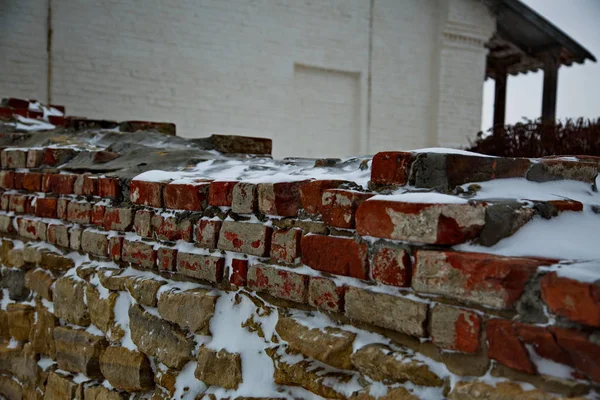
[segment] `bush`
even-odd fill
[[[479,132],[475,141],[468,150],[488,155],[510,157],[541,157],[555,155],[581,155],[600,156],[600,119],[593,120],[580,118],[576,120],[568,119],[555,125],[544,124],[539,120],[534,121],[525,119],[523,122],[490,129],[487,133]]]

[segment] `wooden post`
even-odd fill
[[[554,125],[556,121],[556,107],[557,93],[558,69],[560,65],[558,58],[555,54],[549,53],[544,56],[544,75],[543,86],[542,109],[542,122],[545,124],[549,124]]]
[[[505,68],[500,68],[496,70],[495,77],[495,98],[494,103],[493,126],[494,130],[500,128],[502,128],[505,124],[506,101],[507,77],[507,72]]]

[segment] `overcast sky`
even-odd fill
[[[521,0],[578,42],[600,60],[600,0]],[[600,64],[588,61],[583,64],[574,64],[569,67],[563,66],[559,69],[557,103],[557,117],[562,119],[566,117],[587,117],[596,118],[600,117]],[[534,119],[539,117],[541,113],[541,107],[543,72],[527,73],[527,75],[509,76],[507,87],[507,99],[506,122],[513,123],[525,117]],[[494,88],[494,81],[489,79],[485,82],[484,91],[484,102],[482,124],[482,129],[486,130],[491,127],[493,118]]]

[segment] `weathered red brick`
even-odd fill
[[[157,261],[158,269],[162,271],[175,271],[177,262],[177,255],[178,251],[175,249],[162,247],[157,250]]]
[[[29,168],[37,168],[42,165],[44,154],[44,150],[40,149],[29,149],[27,153],[26,167]]]
[[[104,182],[106,187],[106,181],[113,182],[112,178],[97,178],[98,177],[88,175],[84,175],[82,185],[81,192],[82,190],[82,195],[89,196],[99,196],[99,185],[100,179]],[[104,194],[106,194],[106,188],[104,188]],[[105,196],[108,197],[110,196]]]
[[[30,239],[36,240],[38,239],[42,240],[46,240],[47,234],[47,224],[40,221],[32,220],[24,218],[20,218],[17,220],[18,228],[18,234],[23,237]]]
[[[300,200],[303,208],[307,213],[314,214],[321,213],[322,200],[324,191],[328,189],[337,188],[349,181],[341,180],[316,180],[308,182],[300,188]]]
[[[551,272],[543,277],[540,282],[542,298],[552,312],[576,322],[596,327],[600,327],[600,284],[589,282],[582,282],[562,277],[557,276],[556,272]]]
[[[524,344],[520,341],[516,330],[511,321],[499,319],[489,319],[486,325],[486,334],[488,345],[488,356],[493,359],[511,368],[528,373],[533,374],[537,373],[537,369],[530,359],[528,352]]]
[[[92,254],[97,256],[106,257],[108,253],[108,235],[104,233],[99,232],[90,230],[83,230],[81,237],[81,251]]]
[[[195,242],[201,247],[205,248],[214,249],[217,247],[219,235],[222,223],[220,220],[199,219],[195,226]]]
[[[404,248],[396,246],[390,246],[383,244],[373,247],[372,275],[373,279],[383,284],[404,287],[410,287],[412,271],[411,260],[409,252]]]
[[[441,304],[436,304],[430,311],[430,333],[435,344],[443,349],[457,351],[467,353],[475,353],[478,349],[480,345],[481,327],[481,317],[475,312],[464,309]]]
[[[16,109],[29,109],[29,104],[30,104],[29,100],[16,98],[8,98],[6,101],[6,105],[9,107]]]
[[[121,207],[107,207],[104,216],[104,229],[108,230],[129,231],[133,223],[133,211],[131,208]]]
[[[90,203],[86,202],[82,202],[70,201],[67,206],[67,220],[71,222],[83,224],[89,224],[91,219],[91,212],[92,208]]]
[[[221,227],[218,244],[218,249],[244,253],[257,256],[267,256],[269,252],[272,228],[261,224],[230,221],[224,221]]]
[[[139,265],[146,268],[152,268],[155,266],[156,258],[156,250],[154,250],[153,245],[145,242],[135,241],[125,239],[122,248],[122,260],[130,263]]]
[[[187,276],[212,282],[220,282],[223,278],[224,262],[224,258],[210,255],[188,253],[179,251],[177,255],[177,271],[182,274]]]
[[[575,368],[591,379],[596,382],[600,382],[600,344],[594,342],[584,333],[576,330],[554,327],[549,328],[554,335],[559,346],[568,352]]]
[[[231,267],[232,267],[232,271],[230,277],[230,283],[239,287],[245,286],[247,282],[247,278],[248,260],[244,259],[233,259]]]
[[[520,340],[524,343],[532,345],[536,353],[542,357],[564,364],[574,367],[574,365],[568,352],[561,348],[558,344],[554,336],[546,327],[529,325],[515,322],[513,325]]]
[[[41,187],[43,192],[50,192],[58,194],[74,194],[74,185],[77,175],[73,174],[44,174],[42,177],[42,182]]]
[[[6,189],[13,189],[14,187],[14,172],[12,171],[0,171],[0,187]]]
[[[208,199],[208,193],[210,186],[210,182],[206,181],[200,181],[202,182],[186,183],[173,183],[167,184],[164,188],[164,204],[166,208],[177,210],[202,211],[206,208]]]
[[[409,152],[380,152],[375,155],[372,161],[371,172],[371,183],[378,185],[405,185],[408,181],[411,165],[415,155]]]
[[[352,238],[326,236],[318,235],[307,235],[302,238],[301,244],[302,252],[302,262],[312,268],[321,271],[339,275],[348,276],[361,279],[367,279],[369,274],[369,266],[367,244],[358,242]]]
[[[162,194],[165,183],[163,182],[144,181],[138,180],[132,180],[130,183],[130,198],[133,203],[158,208],[163,208],[163,201]]]
[[[26,168],[27,151],[14,149],[7,149],[0,152],[1,164],[3,169],[9,169]]]
[[[116,261],[120,261],[122,257],[122,249],[123,245],[124,237],[120,236],[114,236],[109,238],[108,243],[108,255],[112,260]]]
[[[60,246],[65,247],[69,247],[69,235],[67,226],[56,224],[48,224],[47,229],[47,238],[48,242]]]
[[[418,250],[415,255],[415,263],[413,267],[412,288],[418,292],[436,294],[462,301],[475,303],[481,305],[498,309],[508,309],[513,307],[522,295],[526,283],[533,275],[539,266],[551,264],[553,261],[526,258],[497,256],[489,254],[446,251],[430,251]]]
[[[209,197],[209,205],[216,206],[231,207],[233,199],[233,192],[234,186],[239,182],[235,181],[215,181],[210,184]]]
[[[373,196],[373,194],[365,193],[356,191],[336,189],[329,189],[324,191],[322,198],[322,206],[321,210],[323,221],[330,226],[349,229],[355,227],[355,216],[358,206],[367,199]]]
[[[53,115],[49,115],[48,117],[48,121],[52,124],[56,126],[66,126],[66,118],[63,116]]]
[[[485,222],[485,207],[480,204],[437,204],[411,203],[383,200],[367,200],[360,205],[356,213],[356,229],[360,235],[431,244],[445,244],[450,245],[462,243],[477,236]]]
[[[51,218],[56,218],[57,214],[57,206],[58,200],[55,198],[42,198],[38,197],[36,200],[35,209],[35,214],[40,217]]]
[[[28,203],[31,204],[32,198],[28,196],[20,194],[11,194],[9,197],[9,203],[8,210],[17,213],[21,214],[25,213],[26,208]]]
[[[69,199],[65,198],[59,198],[57,202],[56,215],[58,219],[61,219],[66,220],[67,218],[67,208],[70,201]]]
[[[153,234],[152,227],[152,216],[155,214],[149,210],[138,210],[135,215],[134,220],[134,230],[137,235],[150,238]]]
[[[275,297],[299,303],[306,303],[308,291],[308,276],[266,265],[253,265],[249,267],[247,276],[249,289],[259,292],[264,292]]]
[[[94,204],[92,208],[90,216],[90,220],[91,224],[98,226],[103,226],[104,222],[104,217],[106,209],[106,206],[102,205]]]
[[[295,182],[264,183],[258,184],[258,207],[259,211],[266,215],[287,216],[297,216],[300,205],[300,188],[309,181],[297,181]]]
[[[0,196],[0,208],[4,211],[8,211],[9,207],[11,193],[2,193]]]
[[[273,231],[271,242],[271,249],[270,253],[271,259],[279,262],[292,263],[300,256],[300,246],[302,235],[302,230],[294,228],[285,230],[277,229]]]
[[[24,189],[23,188],[23,181],[25,173],[21,172],[15,172],[14,175],[14,188],[18,190]]]
[[[254,213],[257,209],[258,198],[257,189],[257,185],[255,184],[244,182],[239,182],[233,187],[232,198],[232,212],[240,214],[249,214]]]
[[[30,172],[24,174],[23,179],[22,186],[24,190],[32,191],[37,192],[41,191],[41,183],[42,173],[34,173]]]
[[[101,177],[97,179],[97,188],[99,196],[105,198],[116,199],[120,198],[121,194],[120,182],[118,178],[110,177]],[[131,190],[134,189],[130,186]]]
[[[74,157],[78,152],[73,149],[69,148],[45,148],[44,153],[43,164],[50,166],[56,166],[61,165],[65,163]]]
[[[575,212],[583,211],[583,203],[579,202],[580,201],[568,200],[551,200],[546,202],[554,206],[559,212],[566,211],[577,211]]]
[[[160,240],[174,241],[179,240],[192,241],[192,224],[189,219],[182,219],[177,216],[163,216],[156,214],[152,216],[152,225],[155,237]]]
[[[344,296],[347,288],[344,286],[337,286],[333,280],[319,277],[310,277],[308,293],[308,302],[310,305],[327,311],[340,312],[344,312]]]

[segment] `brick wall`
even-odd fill
[[[371,12],[369,1],[285,2],[208,2],[180,1],[173,4],[152,0],[142,6],[136,1],[99,1],[53,0],[53,25],[51,102],[66,105],[73,114],[97,118],[160,120],[177,123],[180,136],[203,137],[216,132],[272,138],[277,144],[273,153],[279,157],[290,156],[330,157],[372,153],[392,148],[414,148],[448,144],[467,144],[466,138],[479,130],[485,50],[483,43],[489,38],[495,25],[485,4],[475,0],[429,1],[375,1],[372,11],[372,82],[371,119],[368,127],[369,21]],[[0,87],[15,96],[46,100],[46,54],[45,3],[8,1],[3,3],[6,32],[0,41],[2,71]],[[475,44],[447,55],[443,34],[446,26],[475,40]],[[297,84],[297,64],[316,70],[332,85],[324,85],[317,79]],[[312,99],[313,108],[303,107],[302,98]],[[351,75],[353,83],[332,84]],[[323,147],[305,139],[318,136]],[[310,89],[304,97],[298,89]]]
[[[590,212],[590,205],[572,200],[524,202],[448,196],[467,183],[519,177],[525,182],[564,181],[592,189],[600,166],[597,159],[558,158],[538,160],[493,158],[464,154],[384,152],[359,164],[329,164],[331,179],[309,178],[323,169],[302,167],[306,174],[291,180],[265,175],[265,179],[211,180],[207,170],[172,182],[179,173],[132,176],[97,172],[101,163],[89,162],[89,171],[69,167],[85,151],[81,148],[34,148],[7,146],[42,133],[2,135],[0,213],[2,306],[0,312],[0,393],[11,399],[123,398],[133,393],[158,399],[179,398],[184,384],[201,398],[226,398],[233,395],[294,398],[376,398],[375,389],[412,398],[476,398],[473,392],[492,396],[583,395],[600,384],[600,347],[596,341],[600,326],[600,275],[596,268],[588,271],[598,279],[576,280],[547,268],[562,260],[534,257],[511,257],[454,249],[470,241],[489,247],[519,231],[529,220]],[[337,168],[370,173],[368,188],[336,174]],[[404,187],[439,200],[405,201],[389,192]],[[267,171],[264,158],[228,160]],[[481,377],[489,373],[512,381],[492,387]],[[554,377],[544,366],[549,363],[568,375]],[[525,390],[513,382],[528,382],[539,388]],[[244,340],[226,341],[239,330]]]

